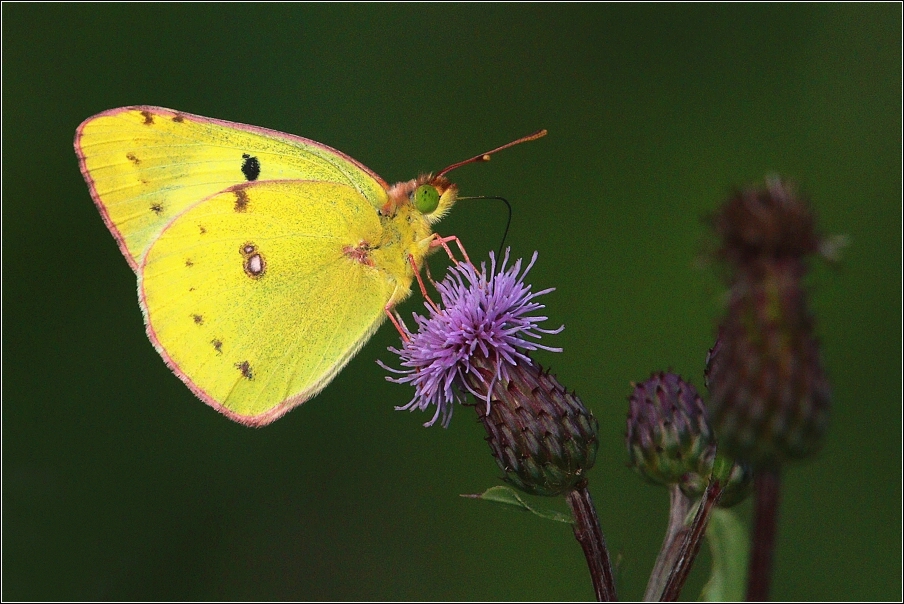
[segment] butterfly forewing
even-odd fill
[[[200,200],[237,184],[270,180],[310,180],[348,185],[366,199],[372,207],[379,208],[385,203],[387,185],[382,179],[354,160],[329,147],[303,138],[255,127],[207,118],[157,107],[130,107],[108,111],[88,119],[77,130],[75,145],[82,170],[97,205],[132,267],[137,270],[148,248],[169,222]]]

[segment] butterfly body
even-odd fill
[[[75,146],[81,169],[100,212],[138,278],[139,300],[150,339],[167,364],[199,398],[234,420],[247,425],[263,426],[318,393],[346,364],[386,318],[386,311],[409,295],[415,274],[434,247],[431,225],[455,203],[456,189],[446,178],[427,175],[392,186],[353,159],[320,143],[278,132],[154,107],[138,106],[108,111],[86,120],[76,131]],[[413,193],[423,187],[435,189],[436,207],[424,213],[411,202]]]

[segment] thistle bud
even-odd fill
[[[702,496],[713,474],[721,480],[724,490],[719,506],[729,507],[743,500],[749,493],[752,477],[749,467],[717,453],[716,441],[708,420],[706,407],[695,388],[676,374],[660,372],[654,374],[643,383],[634,385],[634,390],[629,399],[630,406],[627,422],[626,442],[631,466],[652,482],[665,485],[678,485],[687,497],[696,498]]]
[[[694,387],[674,373],[655,373],[645,382],[633,385],[634,390],[629,397],[629,412],[627,418],[626,442],[632,466],[652,482],[668,485],[681,483],[687,474],[692,473],[708,477],[715,451],[715,443],[706,415],[706,410],[702,400]]]
[[[804,257],[819,250],[814,217],[808,206],[787,183],[772,179],[764,189],[750,189],[731,197],[715,218],[716,231],[723,243],[718,253],[728,264],[730,291],[727,315],[720,325],[720,338],[708,357],[706,375],[710,394],[710,415],[723,452],[759,467],[773,467],[787,460],[807,457],[819,447],[827,425],[830,395],[803,283],[807,268]]]
[[[576,394],[568,392],[555,377],[533,362],[521,363],[509,369],[508,380],[493,380],[494,367],[483,359],[475,359],[471,362],[480,369],[468,377],[468,385],[477,399],[477,413],[487,432],[487,441],[506,481],[524,491],[536,495],[553,496],[565,493],[579,486],[586,478],[586,473],[593,466],[598,446],[598,423]],[[492,385],[487,397],[487,385]]]

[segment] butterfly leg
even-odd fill
[[[431,247],[443,247],[450,259],[457,265],[458,261],[454,256],[448,245],[449,242],[454,241],[461,252],[465,260],[468,264],[472,264],[464,247],[460,240],[457,236],[452,236],[442,237],[434,233],[434,237],[431,243]]]
[[[434,287],[435,289],[436,284],[435,280],[433,278],[429,268],[429,264],[425,262],[424,265],[424,271],[425,269],[427,279]]]
[[[409,264],[411,265],[423,296],[426,300],[436,312],[440,312],[440,310],[436,303],[431,299],[427,291],[414,258],[409,253],[408,258]],[[429,276],[429,268],[427,268],[428,273],[428,277],[433,284],[433,281]]]
[[[389,305],[384,307],[384,311],[399,333],[403,341],[407,342],[410,341],[409,333],[400,317],[397,317],[391,306]]]

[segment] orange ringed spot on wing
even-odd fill
[[[246,261],[245,266],[245,270],[251,277],[258,278],[265,272],[265,264],[263,258],[259,253],[251,256]]]
[[[345,246],[343,249],[343,254],[349,258],[367,266],[374,266],[374,262],[370,255],[371,246],[366,242],[362,241],[356,246]]]
[[[146,110],[141,112],[141,114],[144,118],[143,125],[152,125],[154,122],[154,114]]]
[[[261,278],[266,273],[266,262],[263,256],[258,250],[256,243],[248,242],[241,245],[239,251],[243,258],[243,269],[248,276],[255,279]]]

